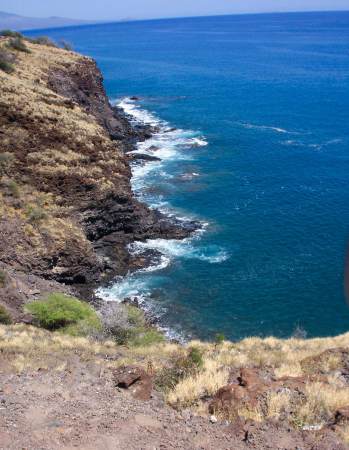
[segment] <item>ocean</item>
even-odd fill
[[[133,168],[133,190],[140,199],[153,207],[186,220],[193,218],[202,222],[202,230],[186,241],[155,240],[132,245],[131,252],[140,253],[148,248],[159,249],[163,255],[153,266],[115,281],[112,286],[99,292],[103,297],[119,301],[126,297],[137,296],[145,307],[158,316],[161,325],[169,335],[182,339],[197,338],[210,339],[218,332],[233,340],[252,335],[288,337],[293,335],[324,336],[346,332],[349,328],[349,312],[343,292],[343,270],[348,241],[349,204],[349,12],[224,16],[116,23],[31,32],[31,35],[48,35],[56,40],[65,39],[78,51],[95,58],[104,75],[107,92],[111,100],[129,113],[133,121],[156,124],[160,131],[150,140],[139,145],[136,151],[159,156],[162,160]]]

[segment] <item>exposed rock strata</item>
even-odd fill
[[[0,263],[4,271],[32,274],[44,280],[52,280],[71,285],[81,285],[86,288],[116,274],[123,274],[128,270],[129,260],[126,245],[132,241],[158,237],[184,238],[196,227],[192,223],[185,229],[168,220],[159,213],[149,209],[134,198],[130,184],[131,172],[126,151],[131,149],[135,141],[145,139],[151,135],[151,129],[133,128],[127,118],[116,108],[112,108],[105,93],[102,75],[92,59],[70,52],[40,45],[29,44],[31,54],[17,54],[16,71],[12,74],[0,73],[0,156],[6,160],[1,169],[1,198]],[[0,301],[7,302],[7,296],[2,295]]]

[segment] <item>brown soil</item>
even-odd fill
[[[72,357],[66,360],[65,369],[60,371],[41,369],[23,372],[19,375],[7,371],[5,363],[1,365],[0,382],[0,448],[8,450],[65,449],[97,450],[102,449],[124,450],[157,449],[218,449],[245,450],[249,449],[318,450],[342,450],[346,448],[331,430],[317,433],[300,433],[287,426],[272,422],[260,423],[239,420],[232,425],[225,422],[211,423],[209,417],[198,417],[189,410],[178,412],[165,405],[160,394],[153,392],[152,398],[148,401],[134,400],[128,391],[115,387],[111,370],[102,370],[100,366]]]

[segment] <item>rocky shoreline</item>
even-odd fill
[[[10,163],[2,173],[2,197],[4,205],[1,218],[0,270],[7,274],[6,289],[2,289],[0,302],[9,307],[15,319],[21,319],[22,304],[52,290],[70,292],[88,300],[95,300],[94,292],[97,286],[106,285],[117,275],[121,276],[147,265],[147,258],[131,256],[126,248],[131,242],[157,238],[180,239],[188,237],[199,225],[194,222],[182,223],[142,204],[135,197],[131,188],[131,164],[144,164],[153,159],[147,155],[130,154],[138,142],[151,138],[156,129],[147,125],[134,125],[123,111],[111,105],[104,89],[103,77],[94,60],[75,53],[41,45],[30,44],[30,53],[17,56],[17,68],[14,74],[1,73],[0,138],[4,159],[8,156]],[[15,186],[16,193],[7,186]],[[25,103],[24,109],[16,107]],[[22,286],[18,293],[18,282]]]

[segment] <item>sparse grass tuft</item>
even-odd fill
[[[10,74],[14,72],[14,58],[12,54],[7,51],[3,48],[0,48],[0,70],[1,70],[6,73]]]
[[[64,40],[61,40],[59,43],[62,49],[63,48],[65,50],[70,51],[74,50],[73,49],[72,45],[68,42]]]
[[[218,389],[227,383],[229,372],[228,368],[224,368],[216,361],[212,359],[204,359],[202,368],[198,370],[192,375],[185,377],[177,383],[173,389],[167,394],[167,400],[172,406],[179,407],[187,407],[198,404],[200,400],[206,396],[214,395]]]
[[[22,37],[14,37],[9,40],[7,44],[8,48],[21,52],[27,53],[31,53],[31,51],[27,46],[24,41]]]
[[[242,408],[238,410],[238,416],[243,417],[247,420],[252,420],[256,422],[262,422],[264,418],[263,415],[263,413],[257,408]]]
[[[9,152],[3,152],[1,153],[0,154],[0,176],[3,176],[12,166],[14,162],[15,158],[13,154]]]
[[[36,38],[32,38],[28,39],[31,43],[48,46],[49,47],[56,47],[57,49],[57,46],[53,40],[46,36],[40,36]]]
[[[277,392],[270,392],[267,399],[267,417],[271,417],[277,419],[279,418],[281,414],[287,412],[290,406],[291,398],[291,393],[287,390]]]
[[[7,275],[5,271],[4,270],[0,270],[0,288],[3,288],[4,287],[6,283]]]
[[[3,29],[5,30],[0,31],[0,35],[4,37],[23,38],[23,35],[19,32],[8,29]]]
[[[11,316],[10,315],[6,309],[1,305],[0,306],[0,324],[6,325],[10,325],[12,322]]]
[[[340,388],[326,384],[317,382],[308,384],[305,391],[306,398],[299,406],[296,412],[295,417],[296,423],[303,425],[301,426],[312,425],[322,425],[328,422],[332,418],[336,410],[349,405],[349,388]]]
[[[6,186],[8,189],[11,195],[15,198],[19,198],[20,196],[20,190],[18,184],[13,180],[9,180],[6,184]]]
[[[38,205],[34,206],[28,206],[26,212],[27,217],[30,223],[38,224],[47,218],[47,214],[44,208]]]

